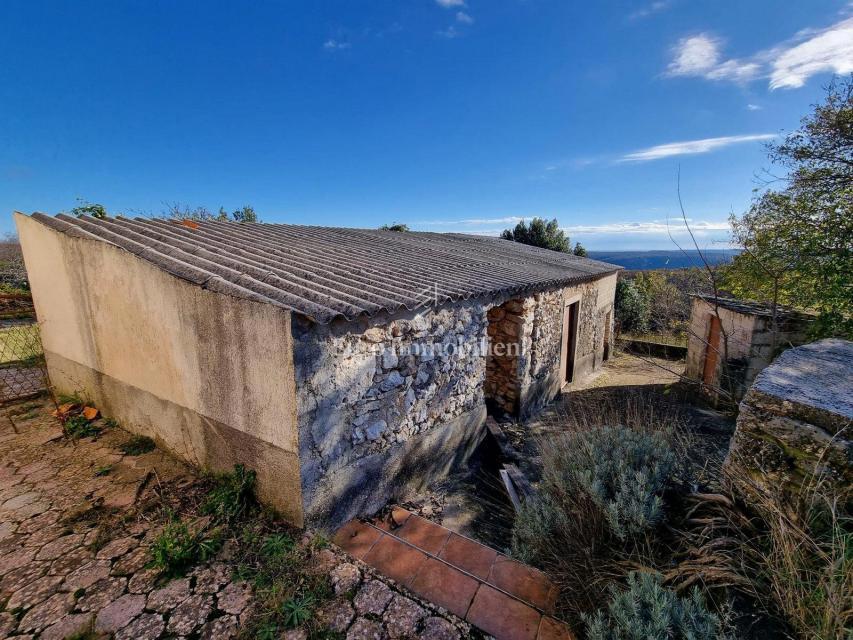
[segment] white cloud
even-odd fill
[[[802,31],[789,41],[756,53],[745,59],[724,59],[721,52],[722,40],[712,34],[704,33],[683,38],[673,48],[673,58],[667,68],[667,76],[701,77],[709,80],[745,83],[758,78],[769,78],[769,89],[801,87],[811,76],[825,72],[841,74],[853,72],[853,18],[847,18],[829,27],[818,30],[811,29]]]
[[[452,39],[460,36],[461,35],[458,29],[453,25],[451,25],[445,29],[436,32],[437,35],[445,38]]]
[[[684,233],[688,230],[682,218],[677,218],[670,221],[658,220],[643,222],[621,222],[596,225],[575,225],[562,227],[565,232],[571,235],[598,234],[660,234],[669,232],[678,233]],[[688,219],[690,231],[699,232],[724,231],[730,228],[728,221],[696,221]]]
[[[467,6],[464,0],[436,0],[437,4],[444,8],[463,7]]]
[[[751,111],[755,111],[762,110],[763,106],[762,108],[760,105],[750,103],[746,105],[746,108]]]
[[[667,74],[671,76],[697,76],[712,80],[730,80],[736,82],[742,82],[750,80],[757,75],[761,68],[758,63],[733,59],[722,61],[720,51],[722,43],[720,39],[709,34],[704,33],[681,39],[673,49],[674,57],[667,70]]]
[[[465,24],[474,24],[474,18],[467,13],[463,11],[456,12],[456,21]]]
[[[504,216],[506,217],[486,218],[474,218],[455,220],[432,220],[422,221],[413,223],[419,225],[444,226],[477,226],[488,225],[511,224],[515,224],[525,219],[519,216]]]
[[[815,32],[803,32],[799,35],[804,41],[781,51],[771,64],[770,89],[801,87],[810,76],[825,72],[844,74],[853,72],[853,18],[848,18],[826,29]]]
[[[645,162],[675,156],[706,153],[721,148],[735,144],[748,142],[768,140],[774,137],[774,134],[750,134],[752,135],[729,136],[663,144],[629,153],[620,158],[618,162]]]
[[[325,41],[323,45],[324,49],[332,51],[342,50],[349,49],[352,45],[348,42],[344,42],[333,39],[328,39],[330,40]]]
[[[629,14],[628,19],[633,20],[642,19],[661,12],[669,8],[673,3],[669,0],[657,0]]]

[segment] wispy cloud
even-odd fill
[[[628,15],[628,20],[637,20],[649,17],[653,15],[664,11],[670,8],[673,3],[671,0],[657,0],[646,5]]]
[[[768,78],[770,89],[801,87],[812,76],[820,73],[829,72],[841,74],[853,72],[853,18],[847,18],[824,29],[809,29],[801,31],[790,40],[768,49],[760,51],[744,59],[733,58],[725,59],[722,54],[723,41],[710,33],[702,33],[683,38],[673,47],[672,60],[667,68],[666,75],[700,77],[714,81],[726,81],[745,83],[760,78]]]
[[[632,152],[621,157],[617,162],[640,162],[651,161],[674,156],[700,154],[705,153],[736,144],[768,140],[774,137],[774,134],[752,134],[750,135],[728,136],[663,144]]]
[[[336,51],[343,50],[351,48],[351,44],[349,42],[336,40],[337,39],[327,39],[323,44],[323,49],[330,51]]]
[[[683,233],[687,231],[687,226],[682,218],[675,218],[669,221],[658,220],[639,222],[620,222],[597,225],[572,225],[563,227],[564,231],[572,235],[597,234],[653,234],[657,235],[668,232]],[[725,231],[730,228],[728,221],[700,221],[688,219],[690,231],[699,232]]]
[[[518,216],[503,216],[505,217],[485,218],[473,218],[454,220],[432,220],[420,221],[413,223],[419,225],[426,225],[440,227],[473,226],[498,225],[501,224],[515,224],[526,218]]]
[[[456,18],[457,22],[464,24],[474,24],[474,18],[466,12],[462,11],[458,11],[456,14]]]
[[[435,0],[438,5],[445,8],[462,7],[466,6],[465,0]]]
[[[747,110],[752,111],[756,111],[761,110],[764,108],[759,105],[750,103],[746,105]]]
[[[771,63],[770,89],[802,87],[806,80],[813,75],[824,72],[842,74],[853,72],[853,18],[848,18],[826,29],[815,31],[804,31],[797,35],[803,41],[780,52]]]

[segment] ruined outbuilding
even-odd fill
[[[257,470],[259,495],[299,525],[306,521],[337,525],[427,485],[465,459],[482,438],[487,411],[526,416],[538,410],[561,390],[599,367],[609,351],[617,266],[489,237],[286,225],[15,214],[52,381],[58,391],[81,393],[128,429],[154,438],[158,443],[195,465],[221,471],[238,462]]]
[[[815,490],[819,484],[836,496],[850,495],[853,484],[853,342],[837,339],[828,339],[787,350],[759,374],[740,406],[736,430],[726,463],[729,470],[737,470],[736,477],[749,477],[755,485],[772,494],[793,501],[804,490]]]
[[[728,298],[698,295],[693,297],[688,332],[688,349],[684,376],[702,383],[703,391],[713,399],[718,399],[721,391],[737,403],[741,400],[757,376],[782,350],[806,343],[809,324],[815,320],[813,315],[783,306],[777,306],[775,322],[772,309],[764,304]]]

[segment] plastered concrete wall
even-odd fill
[[[793,318],[782,318],[777,322],[778,328],[774,342],[772,320],[768,317],[719,307],[721,330],[718,359],[713,379],[713,386],[720,387],[724,374],[729,376],[727,384],[722,386],[732,393],[736,401],[741,400],[758,374],[767,367],[782,350],[805,343],[807,339],[807,319]],[[701,382],[703,375],[711,317],[715,314],[714,306],[709,302],[700,298],[693,298],[688,333],[688,350],[685,368],[685,377]]]
[[[31,285],[51,380],[59,392],[81,392],[129,430],[154,438],[158,443],[194,465],[218,471],[228,471],[237,462],[257,471],[259,496],[297,524],[302,524],[302,512],[290,313],[279,308],[211,292],[170,275],[140,258],[107,243],[64,235],[18,213],[16,220]]]

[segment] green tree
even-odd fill
[[[501,234],[501,238],[530,245],[565,253],[571,253],[570,240],[560,228],[556,218],[547,223],[543,218],[534,217],[529,225],[523,219],[512,229],[506,229]]]
[[[402,232],[406,232],[410,231],[409,227],[405,224],[401,223],[394,223],[390,225],[386,224],[379,227],[379,230],[388,231]]]
[[[234,221],[245,223],[251,223],[258,222],[258,217],[253,207],[249,205],[245,205],[231,213]]]
[[[572,252],[575,255],[581,257],[587,257],[588,253],[586,249],[580,242],[576,242],[575,246]]]
[[[828,87],[826,100],[801,121],[801,128],[770,148],[770,159],[790,169],[784,187],[759,194],[747,213],[731,219],[734,240],[744,249],[724,272],[724,286],[737,295],[768,302],[774,311],[782,303],[814,310],[820,315],[813,329],[816,337],[832,335],[853,337],[853,75],[840,83],[835,82]]]
[[[649,321],[649,302],[643,291],[631,279],[619,278],[617,282],[615,297],[615,310],[617,327],[620,332],[635,333],[644,333],[648,331]]]
[[[71,209],[71,214],[80,217],[87,215],[99,219],[103,219],[107,217],[108,213],[106,209],[103,205],[95,203],[91,203],[81,198],[78,198],[78,206]]]

